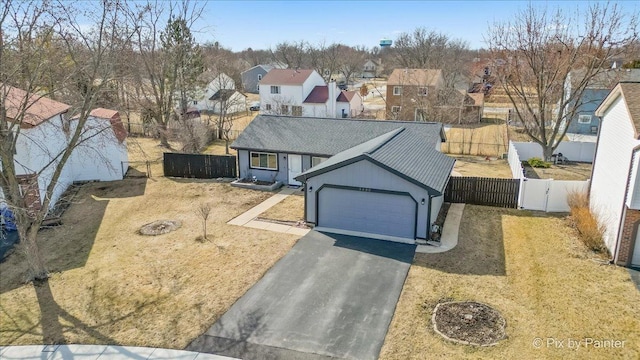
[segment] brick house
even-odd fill
[[[629,267],[640,267],[640,175],[638,171],[640,167],[640,82],[621,82],[613,89],[594,113],[601,119],[590,185],[590,209],[605,226],[604,241],[612,256],[612,261],[616,264]]]
[[[444,85],[444,81],[442,70],[438,69],[395,69],[390,76],[387,82],[386,110],[388,118],[400,120],[427,120],[429,104],[434,102],[437,97],[437,91],[441,89]]]

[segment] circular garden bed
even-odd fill
[[[143,235],[153,236],[165,234],[176,230],[181,227],[181,222],[176,220],[158,220],[151,223],[145,225],[140,228],[139,233]]]
[[[434,309],[432,319],[435,332],[439,334],[448,340],[468,345],[483,346],[491,346],[506,338],[505,325],[506,327],[506,321],[498,311],[484,304],[476,302],[445,302],[437,305]]]

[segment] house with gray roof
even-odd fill
[[[295,186],[304,185],[306,222],[322,230],[409,243],[414,243],[416,239],[428,239],[431,226],[435,221],[444,199],[444,194],[455,160],[440,152],[441,143],[447,140],[441,123],[316,118],[258,115],[231,146],[238,151],[238,166],[241,178],[253,178],[264,181],[276,181]]]

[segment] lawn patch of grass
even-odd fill
[[[506,178],[512,178],[512,174],[509,166],[507,160],[492,157],[488,159],[485,156],[461,155],[448,155],[456,159],[456,162],[454,166],[454,171],[458,172],[461,176],[470,177],[483,177]]]
[[[435,358],[458,359],[544,359],[590,358],[605,359],[618,358],[637,359],[640,353],[640,293],[635,288],[626,269],[605,265],[593,260],[596,256],[582,245],[563,217],[548,216],[542,213],[466,205],[461,226],[458,246],[451,251],[439,254],[417,254],[407,278],[379,359],[412,359]],[[433,308],[438,302],[451,301],[478,301],[497,309],[506,319],[507,338],[494,347],[472,347],[448,342],[434,333],[430,321]],[[625,341],[624,347],[603,349],[594,347],[575,349],[563,348],[547,347],[547,338],[580,340],[589,338],[600,340],[611,339]],[[544,339],[543,345],[537,348],[533,343],[536,338]]]
[[[281,202],[270,208],[258,217],[262,218],[279,221],[293,222],[304,221],[304,196],[300,195],[290,195]]]
[[[207,180],[161,178],[129,179],[117,182],[85,184],[63,217],[63,226],[40,232],[38,241],[52,275],[48,283],[38,286],[21,284],[26,268],[23,255],[18,250],[0,266],[0,345],[55,343],[110,344],[181,349],[207,329],[277,261],[292,247],[298,237],[225,224],[231,219],[268,198],[272,193],[246,190]],[[141,236],[136,231],[143,225],[159,219],[180,220],[183,226],[168,234],[157,236]],[[208,241],[199,242],[195,239],[202,234],[202,219],[194,212],[201,202],[211,202],[212,208],[208,223]]]

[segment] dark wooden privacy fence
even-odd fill
[[[224,177],[233,178],[237,177],[236,157],[229,155],[212,155],[192,154],[164,153],[163,165],[164,169],[164,175],[174,177],[199,178],[206,178],[204,179]]]
[[[474,204],[512,208],[517,208],[520,180],[516,179],[487,178],[477,177],[450,177],[445,193],[445,202]]]

